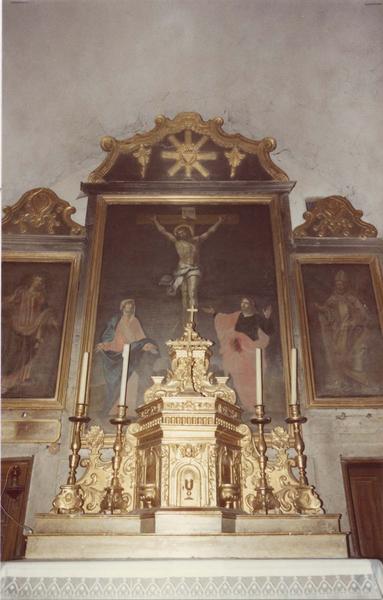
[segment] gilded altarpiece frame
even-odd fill
[[[383,296],[382,273],[378,257],[371,255],[314,253],[297,255],[295,262],[297,293],[301,331],[302,348],[308,407],[341,408],[383,407],[383,385],[381,377],[383,358]]]
[[[108,423],[113,411],[114,399],[106,395],[113,387],[106,381],[103,343],[111,341],[110,333],[116,325],[125,301],[133,300],[137,326],[157,352],[149,353],[145,372],[137,368],[142,389],[128,408],[130,417],[134,419],[137,406],[143,403],[143,391],[152,384],[151,375],[164,374],[169,366],[166,340],[178,338],[182,331],[183,315],[181,290],[172,288],[169,277],[177,268],[177,254],[174,241],[164,234],[164,229],[171,235],[182,224],[187,225],[195,236],[202,238],[199,260],[201,268],[196,325],[201,336],[214,340],[212,369],[215,374],[224,374],[224,358],[222,341],[215,327],[215,318],[222,313],[232,313],[239,309],[242,297],[255,299],[259,314],[269,316],[272,326],[264,346],[264,399],[266,412],[273,418],[272,427],[283,425],[287,412],[287,400],[290,387],[289,350],[292,346],[289,290],[286,278],[287,271],[285,241],[280,197],[274,193],[200,194],[98,195],[95,219],[82,352],[89,351],[91,365],[87,392],[88,414],[92,419],[91,424],[101,426],[106,433],[105,444],[110,446],[113,430]],[[245,423],[252,416],[255,399],[246,405],[239,397]],[[231,376],[229,384],[236,388],[235,376]],[[152,221],[155,215],[160,228]]]

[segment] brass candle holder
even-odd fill
[[[301,514],[323,514],[324,512],[322,501],[312,485],[309,484],[306,472],[307,457],[304,453],[305,447],[302,434],[302,424],[306,422],[307,418],[301,415],[300,410],[300,405],[297,403],[289,404],[289,416],[285,419],[286,423],[293,425],[294,439],[294,447],[297,455],[295,461],[299,473],[298,480],[298,485],[294,488],[295,492],[293,502],[296,513]]]
[[[267,485],[266,468],[268,459],[266,454],[267,450],[267,446],[264,434],[264,427],[271,422],[271,418],[266,416],[265,416],[263,404],[257,404],[255,407],[255,414],[256,416],[250,419],[251,423],[258,425],[258,440],[256,444],[256,448],[259,456],[259,465],[260,469],[259,484],[255,492],[255,498],[253,504],[253,513],[267,514],[271,511],[279,508],[280,504],[273,492],[273,488]]]
[[[305,445],[303,440],[301,427],[308,419],[300,414],[300,406],[297,402],[293,404],[289,404],[289,416],[285,419],[286,423],[293,425],[294,439],[294,445],[297,455],[296,461],[299,474],[299,482],[301,486],[308,486],[308,481],[306,471],[307,458],[304,453]]]
[[[60,486],[60,491],[53,500],[53,511],[57,514],[70,514],[83,513],[83,496],[81,488],[76,482],[76,475],[78,466],[80,461],[81,439],[81,429],[83,424],[90,422],[90,417],[85,416],[86,404],[82,403],[77,403],[76,408],[76,412],[74,416],[69,417],[69,420],[75,424],[72,438],[71,449],[72,453],[69,457],[69,472],[66,484]]]
[[[119,474],[122,460],[123,442],[123,427],[131,422],[126,416],[126,405],[118,405],[118,415],[110,420],[111,424],[116,426],[116,434],[113,449],[114,454],[112,460],[112,477],[110,485],[105,490],[105,494],[100,504],[100,512],[104,514],[118,514],[126,511],[128,504],[128,500],[123,494],[124,489],[120,483]]]

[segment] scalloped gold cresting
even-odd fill
[[[277,146],[275,139],[268,137],[258,141],[249,139],[239,134],[227,134],[221,129],[224,121],[221,117],[216,117],[207,121],[203,120],[200,114],[193,112],[181,112],[173,120],[161,115],[155,118],[155,127],[147,133],[139,133],[122,141],[110,136],[103,137],[100,142],[101,148],[108,154],[104,161],[89,175],[88,182],[93,183],[103,182],[105,177],[111,170],[120,155],[125,154],[133,154],[139,161],[138,154],[140,148],[148,149],[168,136],[188,131],[196,133],[211,139],[214,143],[230,152],[235,152],[236,156],[234,162],[227,156],[232,170],[230,175],[233,179],[240,152],[256,155],[261,165],[272,178],[277,181],[289,181],[287,174],[271,161],[270,154]],[[144,178],[147,164],[146,162],[145,169],[141,169],[141,177]]]
[[[318,200],[313,208],[303,214],[305,222],[294,229],[293,234],[295,238],[321,237],[338,238],[357,238],[364,239],[370,237],[377,237],[377,230],[373,225],[360,220],[364,212],[354,208],[350,201],[346,197],[334,195]]]
[[[41,188],[35,188],[24,193],[18,201],[12,206],[8,206],[4,208],[4,217],[2,221],[3,234],[11,233],[22,234],[74,235],[73,236],[85,235],[85,227],[76,223],[71,219],[71,215],[77,210],[67,202],[58,197],[50,188]]]

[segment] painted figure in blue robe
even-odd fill
[[[155,341],[147,337],[139,320],[135,315],[135,299],[128,298],[121,301],[120,306],[120,314],[116,315],[109,320],[96,349],[102,355],[103,371],[107,389],[109,416],[116,415],[119,399],[122,369],[122,353],[125,343],[130,345],[128,380],[126,392],[126,401],[128,409],[128,414],[132,415],[140,400],[139,395],[140,380],[146,379],[145,375],[152,374],[154,361],[159,353],[158,347]],[[137,374],[138,368],[141,375]]]

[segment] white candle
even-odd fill
[[[120,391],[119,405],[122,406],[126,405],[126,394],[127,380],[129,360],[130,346],[129,344],[124,344],[122,354],[123,360]]]
[[[297,349],[292,347],[291,352],[291,370],[290,374],[291,386],[290,405],[297,405]]]
[[[262,352],[260,348],[256,348],[256,400],[255,404],[259,406],[262,405],[262,391],[263,393],[262,386]]]
[[[85,398],[87,379],[88,372],[89,352],[85,352],[83,355],[82,361],[80,381],[80,384],[78,398],[77,404],[85,404]]]

